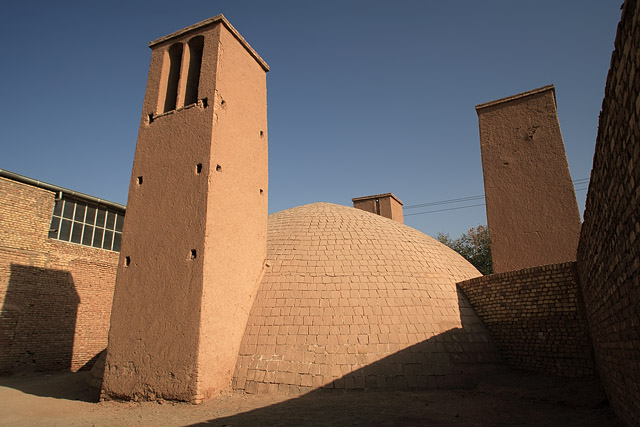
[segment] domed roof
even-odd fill
[[[456,287],[456,282],[479,276],[479,272],[456,252],[419,231],[389,219],[354,208],[325,203],[315,203],[269,215],[267,266],[248,320],[234,376],[234,388],[251,392],[301,392],[320,387],[341,388],[367,388],[397,386],[452,386],[463,380],[464,367],[499,360],[485,328]]]

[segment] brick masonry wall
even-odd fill
[[[624,4],[621,20],[619,24],[605,89],[593,165],[577,259],[582,292],[594,347],[597,370],[612,405],[620,417],[629,425],[640,425],[640,72],[640,7],[637,1],[626,0]]]
[[[577,377],[590,376],[594,374],[592,351],[584,311],[580,308],[575,263],[569,262],[530,268],[475,278],[458,283],[478,315],[484,322],[507,364],[515,369],[560,376]]]
[[[55,196],[53,192],[0,177],[0,373],[8,373],[70,369],[76,372],[106,347],[117,262],[120,254],[47,238]]]

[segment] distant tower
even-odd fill
[[[266,252],[268,161],[267,154],[266,64],[223,16],[219,15],[152,42],[151,62],[129,191],[126,219],[112,311],[103,388],[104,398],[147,399],[161,398],[197,402],[229,386],[247,319],[263,270]]]
[[[396,196],[391,193],[386,193],[384,194],[374,195],[355,198],[352,199],[353,207],[359,209],[369,212],[403,223],[403,203]]]
[[[479,122],[487,217],[490,236],[494,271],[497,273],[534,266],[575,260],[581,224],[580,217],[557,116],[554,85],[544,87],[488,103],[476,106]]]

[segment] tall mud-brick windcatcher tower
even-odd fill
[[[479,119],[480,137],[487,215],[494,271],[498,273],[535,266],[575,260],[581,225],[580,217],[558,120],[554,86],[551,85],[488,103],[476,106]]]
[[[126,221],[117,276],[102,393],[104,398],[151,399],[157,398],[197,402],[229,386],[247,319],[263,270],[266,254],[268,161],[267,153],[266,64],[223,16],[219,15],[152,42],[151,62],[129,191]]]

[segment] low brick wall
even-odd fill
[[[594,375],[592,351],[585,315],[580,307],[575,262],[547,265],[480,277],[458,283],[473,307],[488,329],[495,343],[508,365],[515,369],[567,377],[585,377]]]
[[[117,265],[119,253],[51,239],[47,238],[55,197],[53,192],[0,177],[0,374],[23,372],[81,369],[106,347]]]

